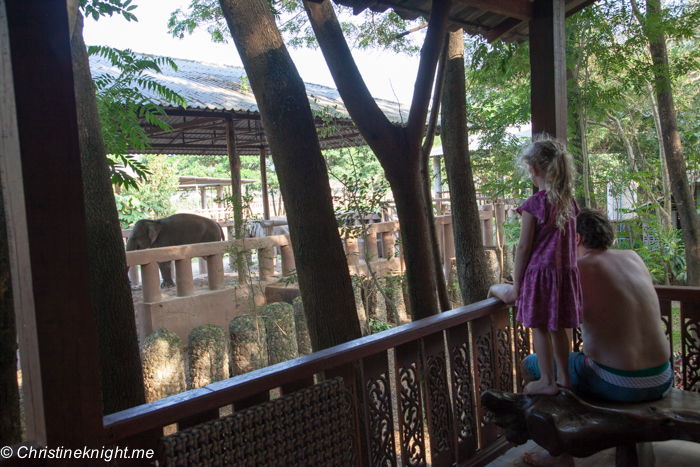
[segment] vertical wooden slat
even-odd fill
[[[430,437],[431,455],[432,465],[437,467],[442,466],[452,466],[455,462],[452,434],[452,414],[448,386],[444,336],[442,331],[428,336],[421,339],[422,346],[428,428]]]
[[[694,356],[700,355],[700,343],[698,339],[700,336],[700,303],[690,302],[681,302],[681,327],[683,374],[683,389],[687,390],[700,391],[700,359]]]
[[[13,193],[6,201],[10,259],[18,327],[27,326],[18,332],[22,357],[22,368],[30,380],[24,392],[28,438],[42,445],[67,448],[100,447],[103,441],[101,392],[98,367],[97,334],[89,281],[85,212],[68,18],[66,2],[47,2],[42,0],[1,1],[0,6],[0,126],[2,133],[2,188],[17,187],[22,191]],[[89,465],[92,461],[53,459],[51,465]],[[71,229],[53,229],[56,218]],[[27,256],[18,257],[20,251]]]
[[[516,384],[516,392],[522,392],[524,386],[523,381],[523,376],[521,372],[520,364],[531,352],[531,345],[530,330],[524,327],[522,323],[516,320],[517,311],[517,307],[512,307],[512,319],[515,337],[515,362]]]
[[[496,360],[494,354],[494,342],[492,321],[490,315],[473,321],[471,326],[473,351],[475,362],[474,372],[476,395],[477,418],[479,422],[480,449],[484,449],[497,439],[497,430],[495,425],[491,420],[487,419],[486,414],[480,402],[480,397],[481,393],[489,389],[495,389],[496,365]]]
[[[454,434],[456,457],[456,462],[460,463],[472,457],[476,452],[478,444],[478,439],[475,414],[472,357],[472,352],[469,345],[469,324],[465,323],[447,330],[448,351],[450,352],[450,361],[452,385],[452,398],[454,410]]]
[[[348,395],[351,399],[353,414],[351,414],[354,424],[352,431],[355,435],[356,457],[355,464],[359,467],[364,465],[362,453],[362,445],[360,411],[360,404],[358,401],[358,396],[357,375],[360,370],[353,363],[329,369],[324,372],[325,379],[337,377],[342,377],[348,393]]]
[[[669,342],[670,350],[670,363],[672,367],[672,370],[676,370],[673,367],[674,363],[673,348],[673,340],[672,317],[672,302],[669,300],[660,300],[659,302],[661,314],[661,319],[664,326],[664,331],[667,338]]]
[[[286,395],[304,388],[314,385],[314,380],[313,376],[309,376],[281,386],[281,394]]]
[[[248,397],[234,401],[233,404],[233,411],[240,411],[259,404],[266,402],[270,400],[270,394],[269,390],[254,394]]]
[[[494,335],[496,366],[496,389],[511,392],[514,390],[513,377],[514,370],[513,353],[513,343],[512,330],[509,309],[504,309],[492,315],[494,326]]]
[[[420,366],[419,349],[418,341],[413,341],[395,348],[395,378],[397,390],[398,407],[400,412],[398,417],[402,465],[415,466],[425,465],[427,461],[425,446],[425,437],[423,429],[423,421]]]
[[[363,399],[368,451],[368,466],[397,466],[395,446],[392,407],[389,379],[388,360],[386,352],[382,352],[362,359],[361,364]]]

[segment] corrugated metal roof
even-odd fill
[[[201,109],[253,113],[258,113],[258,108],[252,90],[246,90],[240,86],[246,75],[244,68],[175,58],[178,70],[173,70],[169,67],[162,67],[162,74],[146,72],[160,83],[168,87],[186,99],[188,109]],[[339,94],[335,89],[315,84],[305,83],[307,93],[312,110],[316,112],[327,112],[336,118],[351,119]],[[400,124],[408,120],[409,106],[382,99],[374,99],[391,122]],[[90,66],[93,77],[103,74],[119,76],[119,69],[111,64],[109,60],[93,54],[90,58]],[[145,89],[143,93],[161,105],[166,105],[159,97]],[[141,56],[145,54],[135,54]]]

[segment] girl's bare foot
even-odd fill
[[[557,375],[557,377],[556,384],[560,387],[566,388],[567,389],[571,389],[572,387],[571,381],[569,377],[565,377],[561,375]]]
[[[559,390],[558,386],[554,382],[546,383],[541,379],[539,380],[533,381],[527,384],[524,389],[523,392],[528,395],[536,395],[540,394],[545,395],[554,395],[558,394]]]
[[[524,453],[523,459],[525,463],[540,467],[574,467],[574,461],[572,457],[566,454],[556,457],[551,456],[548,451],[545,450],[533,453]]]

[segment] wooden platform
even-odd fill
[[[695,467],[700,465],[700,444],[683,441],[672,440],[670,441],[652,443],[656,461],[655,465],[659,467],[669,466],[678,467]],[[524,452],[536,452],[542,449],[532,440],[521,446],[515,447],[499,458],[486,466],[489,467],[497,467],[516,466],[520,467],[529,466],[522,459]],[[575,458],[575,467],[610,467],[615,465],[615,449],[607,449],[587,458]]]

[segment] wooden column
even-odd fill
[[[544,132],[549,134],[565,142],[567,138],[566,64],[565,45],[565,0],[534,0],[533,18],[529,24],[530,64],[531,70],[531,97],[532,129],[533,135]]]
[[[98,363],[96,328],[90,291],[85,217],[76,110],[66,3],[38,0],[10,1],[0,0],[0,171],[6,211],[14,302],[22,363],[27,439],[42,445],[69,448],[97,448],[103,445],[102,410]],[[95,460],[53,459],[51,465],[91,465]],[[60,218],[70,229],[47,228]]]
[[[242,212],[240,203],[241,201],[241,164],[240,157],[236,154],[235,137],[235,127],[232,119],[227,119],[226,126],[226,134],[227,150],[232,181],[231,188],[231,194],[236,203],[238,203],[238,208],[234,207],[234,226],[235,238],[242,238]]]

